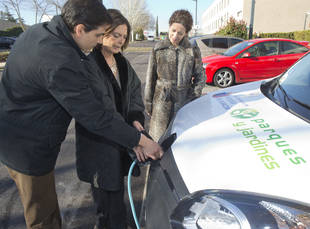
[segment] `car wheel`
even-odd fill
[[[218,70],[214,75],[213,81],[215,85],[221,88],[229,87],[229,86],[233,85],[234,81],[234,75],[233,71],[227,68],[223,68],[223,69]]]

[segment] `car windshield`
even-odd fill
[[[302,105],[308,106],[309,109],[310,107],[310,66],[310,53],[307,54],[307,55],[298,62],[291,68],[280,78],[279,83],[282,88],[285,92],[289,98]]]
[[[245,41],[240,43],[239,43],[235,45],[230,48],[225,52],[222,54],[225,56],[233,56],[235,55],[247,47],[253,44],[253,42],[249,41]]]
[[[310,66],[310,52],[309,52],[287,71],[280,76],[273,79],[262,84],[261,89],[262,93],[276,103],[288,111],[305,120],[310,122]]]

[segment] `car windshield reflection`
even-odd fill
[[[297,102],[301,104],[303,104],[309,107],[310,107],[310,89],[309,91],[310,85],[310,70],[309,66],[310,62],[310,53],[307,55],[298,62],[281,77],[280,81],[279,81],[282,87],[285,91],[288,96]]]
[[[228,56],[233,56],[235,55],[245,48],[253,44],[253,42],[245,41],[240,43],[239,43],[235,45],[230,48],[225,52],[224,51],[223,55]]]

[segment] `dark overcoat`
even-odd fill
[[[54,169],[61,144],[65,137],[72,117],[90,131],[96,134],[103,136],[113,143],[121,145],[126,148],[131,149],[139,143],[141,133],[126,123],[123,118],[115,109],[110,97],[105,95],[106,88],[96,88],[90,81],[101,77],[102,73],[95,63],[82,52],[74,40],[67,26],[61,16],[55,16],[51,21],[34,25],[21,34],[16,41],[8,57],[0,85],[0,159],[6,166],[25,174],[39,176],[49,173]]]
[[[132,161],[128,154],[128,150],[121,146],[112,142],[108,139],[94,134],[88,131],[77,123],[76,126],[76,146],[77,170],[79,178],[84,181],[91,183],[96,187],[111,191],[119,190],[123,183],[121,180],[128,172],[130,164]],[[121,86],[120,88],[114,76],[99,49],[95,49],[91,54],[90,58],[94,58],[103,73],[102,78],[93,78],[92,83],[98,90],[107,88],[103,93],[110,98],[113,104],[115,111],[119,113],[129,125],[132,125],[133,121],[138,120],[143,126],[144,122],[144,107],[141,92],[141,82],[129,62],[119,53],[114,55],[120,75]],[[127,133],[120,133],[125,135]]]
[[[187,37],[184,37],[178,46],[173,46],[169,40],[169,39],[162,41],[156,44],[150,56],[146,80],[145,93],[145,101],[146,111],[151,115],[150,126],[150,134],[156,142],[164,133],[169,123],[174,115],[185,103],[200,96],[205,83],[205,78],[202,66],[200,51],[197,47],[191,47]]]

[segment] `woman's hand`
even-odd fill
[[[143,131],[144,129],[144,128],[140,122],[138,121],[133,121],[133,126],[139,131]]]

